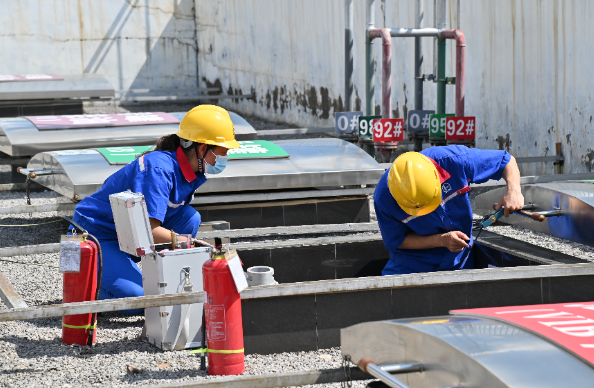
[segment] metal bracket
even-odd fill
[[[456,82],[456,78],[454,77],[446,77],[445,79],[445,83],[448,85],[454,85]]]
[[[423,74],[423,75],[419,77],[415,77],[414,79],[416,80],[429,81],[435,81],[436,77],[434,74]]]
[[[160,287],[166,287],[167,285],[167,283],[165,282],[159,282],[158,285]]]

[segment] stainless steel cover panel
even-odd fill
[[[115,91],[109,81],[102,76],[95,74],[83,74],[81,75],[71,75],[63,76],[64,80],[40,81],[14,82],[4,82],[0,83],[0,100],[6,101],[27,100],[45,100],[52,99],[102,97],[114,97]]]
[[[378,365],[418,362],[424,364],[423,372],[411,373],[397,376],[401,381],[415,387],[540,387],[591,387],[594,380],[594,368],[568,352],[531,333],[492,319],[460,316],[446,316],[426,318],[406,319],[358,324],[341,330],[341,348],[343,356],[349,355],[355,364],[363,357],[368,357]]]
[[[32,156],[40,152],[97,147],[150,145],[155,143],[162,136],[177,132],[179,124],[131,126],[85,128],[75,129],[45,130],[41,131],[30,121],[24,118],[13,118],[0,120],[0,151],[14,157]],[[236,137],[240,140],[254,140],[257,136],[255,129],[244,119],[233,111],[229,113],[235,128]],[[187,112],[176,112],[170,114],[181,120]]]
[[[515,214],[506,219],[502,219],[503,222],[520,226],[587,245],[594,246],[594,202],[594,182],[575,182],[565,181],[536,184],[522,185],[521,189],[526,203],[534,204],[535,208],[534,212],[557,210],[561,210],[561,216],[555,217],[548,217],[542,222],[536,222],[526,217]],[[475,204],[475,213],[485,215],[493,212],[492,205],[498,202],[506,192],[506,188],[502,187],[477,196]]]
[[[306,139],[298,140],[274,141],[290,154],[290,158],[278,160],[244,160],[230,161],[222,174],[208,176],[208,181],[196,193],[224,193],[260,190],[295,189],[318,187],[331,187],[349,185],[376,184],[384,171],[374,159],[362,150],[354,145],[338,139]],[[34,181],[69,198],[81,199],[97,191],[108,177],[123,166],[111,166],[99,152],[92,150],[86,150],[79,153],[56,151],[39,153],[32,158],[28,165],[29,169],[39,168],[53,171],[52,175],[39,175]]]

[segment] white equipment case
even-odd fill
[[[158,295],[184,292],[203,291],[202,265],[210,259],[213,252],[212,247],[205,247],[171,250],[156,252],[143,195],[128,191],[111,195],[110,199],[121,251],[136,255],[140,255],[143,275],[143,289],[145,295]],[[201,347],[201,335],[203,303],[196,303],[189,305],[164,306],[145,309],[145,329],[143,334],[148,342],[164,350],[178,350]]]

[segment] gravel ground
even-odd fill
[[[68,222],[60,220],[58,216],[67,213],[63,212],[50,212],[44,213],[4,214],[0,214],[0,224],[10,225],[34,224],[52,222],[45,225],[30,227],[0,227],[0,248],[6,247],[54,243],[59,241],[60,235],[65,234],[68,227]],[[31,205],[37,205],[70,202],[70,200],[52,191],[46,190],[31,193]],[[0,191],[0,207],[26,206],[26,193],[23,191]]]

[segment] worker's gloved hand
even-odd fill
[[[465,248],[469,247],[467,241],[470,240],[468,236],[462,232],[458,231],[453,231],[441,235],[441,241],[443,246],[447,248],[452,252],[461,252]]]
[[[507,191],[503,198],[499,201],[495,207],[495,210],[499,210],[503,205],[504,209],[504,216],[507,217],[511,214],[519,210],[522,210],[524,205],[524,198],[521,192],[520,188],[511,188],[509,186]]]

